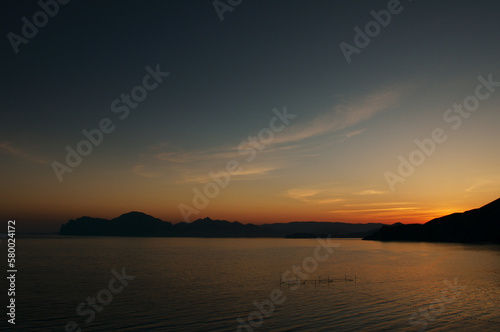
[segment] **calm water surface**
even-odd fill
[[[324,262],[313,259],[318,243],[316,239],[210,239],[188,238],[53,238],[21,238],[17,240],[18,267],[16,331],[64,331],[67,323],[72,320],[83,331],[238,331],[277,331],[480,331],[500,331],[500,247],[491,245],[431,244],[427,243],[385,243],[352,239],[336,239],[331,242],[339,244]],[[97,312],[90,323],[85,322],[91,315],[77,313],[77,307],[89,297],[95,297],[103,289],[108,289],[113,270],[121,271],[123,267],[134,279]],[[287,271],[294,277],[293,266],[302,266],[304,261],[309,272],[306,279],[356,275],[356,282],[338,282],[327,284],[304,284],[297,288],[279,284],[280,277]],[[282,295],[273,310],[263,307],[266,317],[259,314],[255,305],[269,300],[272,292]],[[0,328],[8,328],[5,317]],[[243,327],[238,320],[253,324]],[[101,292],[102,299],[107,300],[105,292]],[[2,253],[7,251],[3,240]]]

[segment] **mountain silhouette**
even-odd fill
[[[460,213],[455,213],[434,219],[424,224],[396,224],[389,226],[384,226],[377,232],[364,238],[364,240],[397,241],[417,241],[440,242],[449,242],[472,243],[487,242],[500,243],[500,198],[480,208],[467,211]]]
[[[119,236],[142,237],[267,237],[280,236],[274,231],[251,224],[245,225],[238,222],[232,222],[221,220],[213,220],[209,218],[199,219],[191,223],[184,223],[173,224],[140,212],[130,212],[110,220],[98,218],[82,217],[75,220],[70,220],[65,224],[61,225],[59,235],[86,236]]]
[[[171,223],[163,221],[143,213],[134,211],[122,215],[111,220],[103,219],[99,218],[83,217],[68,221],[68,223],[62,225],[60,229],[59,235],[99,236],[164,236],[170,232],[173,227]]]
[[[140,237],[285,237],[292,238],[323,237],[327,236],[336,237],[362,237],[376,232],[384,224],[352,224],[336,222],[299,222],[268,224],[263,225],[245,224],[236,221],[214,220],[207,218],[195,220],[191,223],[184,222],[173,224],[140,212],[130,212],[110,220],[99,218],[83,217],[70,220],[60,228],[59,235],[82,236],[117,236]]]

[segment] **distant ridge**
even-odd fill
[[[374,233],[386,224],[376,223],[356,224],[337,222],[296,221],[295,222],[266,224],[262,225],[263,227],[271,229],[289,238],[298,238],[303,237],[303,238],[323,236],[329,235],[333,237],[342,238],[360,238]]]
[[[500,243],[500,198],[480,208],[467,211],[460,213],[455,213],[434,219],[424,224],[397,224],[390,226],[384,226],[377,232],[364,238],[364,240],[397,241],[416,241],[439,242],[478,243],[484,242],[489,243]]]
[[[199,219],[190,223],[183,223],[173,224],[140,212],[133,211],[110,220],[99,218],[83,217],[70,220],[61,226],[59,235],[80,236],[116,236],[139,237],[272,237],[305,238],[330,236],[335,237],[362,237],[376,232],[384,224],[353,224],[337,222],[299,222],[267,224],[263,225],[243,224],[236,221],[231,222],[223,220],[213,220],[209,218]]]

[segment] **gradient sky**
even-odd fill
[[[40,8],[36,1],[2,1],[1,88],[0,157],[0,219],[17,219],[18,231],[57,231],[61,222],[84,215],[112,218],[129,211],[141,211],[174,223],[184,220],[178,205],[193,206],[194,189],[201,190],[212,181],[208,173],[224,171],[228,162],[236,159],[241,168],[199,214],[190,216],[258,223],[304,220],[355,222],[424,222],[441,215],[482,206],[500,196],[499,112],[500,88],[480,103],[478,108],[455,129],[442,118],[446,111],[475,93],[479,75],[500,81],[499,4],[493,1],[400,1],[400,13],[392,15],[390,23],[347,63],[339,45],[343,42],[354,45],[355,27],[363,28],[374,19],[370,12],[386,9],[389,1],[243,1],[220,20],[211,1],[72,1],[59,7],[59,12],[15,53],[7,35],[11,32],[21,35],[23,15],[31,22]],[[73,148],[84,138],[82,131],[96,129],[103,118],[109,118],[115,127],[90,154],[60,182],[53,169],[53,162],[65,163],[67,145]],[[413,140],[430,138],[434,128],[441,128],[447,136],[411,175],[391,189],[384,175],[387,171],[398,175],[399,155],[407,158],[417,147]],[[124,119],[110,109],[113,101],[142,83],[148,66],[157,67],[170,74]],[[237,147],[269,126],[275,110],[284,110],[296,116],[269,140],[250,163]]]

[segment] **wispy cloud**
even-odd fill
[[[144,164],[140,164],[133,167],[132,172],[137,175],[142,177],[149,178],[153,178],[160,177],[164,174],[160,172],[156,172],[147,170],[147,168]]]
[[[492,175],[487,178],[483,178],[475,179],[473,183],[467,188],[466,187],[465,192],[468,194],[489,190],[487,189],[496,188],[500,185],[500,177],[495,175]]]
[[[340,210],[328,211],[331,213],[350,213],[371,212],[380,212],[395,211],[416,210],[420,210],[420,208],[414,207],[394,207],[390,208],[386,208],[368,209],[362,209],[344,210]]]
[[[365,132],[367,130],[366,128],[364,129],[356,130],[348,133],[344,135],[346,138],[350,138],[361,134]]]
[[[146,178],[157,178],[161,177],[170,178],[171,183],[179,184],[200,183],[206,183],[214,181],[212,174],[216,175],[221,172],[226,172],[224,168],[214,166],[210,168],[194,165],[189,166],[176,164],[172,165],[165,165],[158,161],[155,163],[150,163],[150,166],[146,163],[138,164],[132,168],[132,173],[138,176]],[[267,176],[272,176],[272,172],[283,168],[283,165],[277,164],[266,164],[258,163],[254,164],[241,165],[240,169],[232,172],[230,176],[230,181],[238,181],[253,180]]]
[[[32,155],[22,149],[18,147],[14,147],[11,143],[7,142],[1,142],[0,145],[0,149],[3,153],[7,154],[23,159],[32,163],[41,164],[48,164],[48,161],[45,160]]]
[[[249,165],[245,165],[245,167],[238,171],[231,173],[231,181],[244,180],[253,180],[264,175],[269,175],[273,171],[283,168],[278,165],[258,165],[253,164]],[[208,173],[201,173],[197,174],[185,174],[177,183],[206,183],[214,181],[214,178]],[[215,175],[218,172],[214,172]]]
[[[298,141],[342,130],[359,124],[369,119],[382,112],[387,111],[400,104],[404,96],[408,93],[408,89],[404,88],[388,88],[365,96],[359,97],[355,100],[350,100],[335,106],[329,111],[318,116],[307,124],[300,124],[287,129],[287,133],[279,136],[272,143],[279,144]],[[363,133],[365,129],[350,132],[346,135],[348,138]]]
[[[259,154],[274,152],[281,150],[294,149],[302,147],[301,141],[328,133],[334,133],[349,128],[369,119],[382,112],[387,111],[401,103],[402,98],[408,90],[400,88],[389,88],[368,95],[359,97],[354,100],[349,100],[333,107],[331,110],[320,115],[308,122],[290,125],[285,131],[279,133]],[[153,148],[156,151],[156,157],[158,160],[176,163],[185,163],[200,162],[208,160],[242,158],[238,151],[239,142],[235,142],[234,146],[218,147],[200,151],[184,151],[167,143],[161,144]],[[364,128],[350,131],[339,136],[339,140],[344,140],[364,133],[368,129]]]
[[[381,222],[419,222],[417,223],[426,222],[434,218],[449,214],[458,211],[452,208],[443,209],[437,208],[433,209],[422,205],[418,202],[408,201],[383,201],[375,202],[365,200],[370,197],[355,195],[351,196],[346,196],[346,201],[340,204],[334,209],[326,211],[337,218],[346,218],[348,219],[352,217],[363,218],[367,220],[377,220]]]
[[[214,150],[206,151],[184,152],[163,152],[156,154],[156,159],[163,161],[175,163],[189,163],[209,160],[226,159],[233,159],[239,155],[236,149],[232,150],[221,149],[220,151]]]
[[[368,190],[364,190],[357,193],[355,194],[358,195],[364,196],[369,195],[379,195],[387,193],[387,191],[372,190],[370,189]]]
[[[231,145],[212,147],[207,149],[187,151],[166,142],[151,147],[142,155],[143,161],[132,171],[137,175],[145,177],[161,176],[167,166],[172,174],[175,170],[182,182],[206,182],[211,180],[207,175],[210,170],[217,171],[229,160],[241,161],[243,170],[240,174],[235,174],[234,179],[258,178],[260,176],[268,176],[270,172],[284,167],[293,159],[321,155],[323,149],[334,144],[338,144],[355,136],[363,134],[367,128],[350,128],[400,104],[407,90],[398,88],[388,88],[351,100],[347,99],[332,108],[328,111],[308,121],[302,122],[292,122],[285,130],[274,136],[273,140],[266,144],[264,149],[258,151],[258,165],[253,162],[249,164],[244,161],[246,157],[239,152],[239,147],[254,149],[249,141],[246,146],[243,142],[234,141]],[[322,204],[338,202],[339,198],[323,197],[326,193],[316,193],[315,197],[296,197],[296,199]],[[322,136],[328,134],[328,138],[321,141],[309,139]],[[374,195],[379,193],[375,191],[365,191],[364,195]]]
[[[417,203],[415,202],[374,202],[370,203],[358,203],[348,204],[344,204],[344,207],[360,207],[377,206],[379,207],[384,206],[388,206],[407,205],[413,205]]]
[[[336,197],[332,196],[332,194],[328,190],[310,189],[303,189],[298,188],[294,189],[290,189],[284,194],[288,197],[305,203],[312,204],[328,204],[342,202],[343,199]]]

